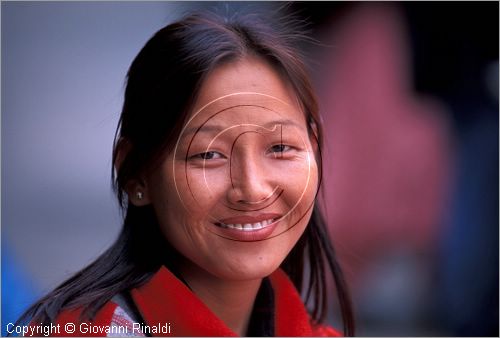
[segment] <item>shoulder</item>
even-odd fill
[[[133,315],[117,304],[112,301],[108,301],[97,313],[95,317],[92,321],[81,321],[82,308],[67,310],[62,311],[53,325],[54,329],[50,333],[51,336],[77,336],[112,337],[135,336],[144,336],[140,325]]]
[[[63,310],[57,317],[54,324],[57,328],[57,330],[51,332],[51,336],[106,336],[105,329],[110,326],[115,311],[118,307],[116,303],[109,301],[99,310],[91,321],[86,321],[82,320],[82,316],[83,308],[81,307]]]

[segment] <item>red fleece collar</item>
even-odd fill
[[[153,326],[169,324],[170,330],[170,336],[236,336],[236,334],[232,331],[201,302],[191,291],[166,268],[162,267],[149,281],[142,286],[131,291],[133,299],[147,326]],[[339,332],[328,326],[318,326],[311,328],[308,315],[304,307],[301,299],[294,286],[283,271],[279,270],[270,276],[271,285],[274,293],[275,313],[275,336],[342,336]],[[82,308],[63,311],[54,322],[62,328],[59,332],[53,332],[51,336],[105,336],[106,332],[96,331],[83,332],[79,330],[67,331],[67,324],[74,328],[79,326]],[[105,328],[109,326],[117,306],[114,302],[110,301],[99,310],[91,324],[98,328]],[[30,325],[38,325],[37,322]]]
[[[171,335],[180,336],[238,336],[230,329],[200,300],[193,294],[191,290],[178,279],[166,268],[162,267],[147,283],[140,287],[131,291],[132,296],[137,307],[148,326],[170,324],[171,330]],[[278,270],[270,276],[271,283],[275,297],[275,336],[311,336],[313,332],[311,328],[308,315],[300,297],[292,283],[283,271]]]

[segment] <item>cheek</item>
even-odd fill
[[[174,248],[186,257],[190,258],[200,249],[200,245],[204,242],[199,240],[205,236],[203,223],[206,221],[207,210],[201,208],[196,204],[190,189],[194,189],[188,183],[185,176],[179,171],[173,176],[172,164],[169,165],[164,165],[163,170],[151,176],[151,196],[152,202],[161,230],[166,238]]]
[[[190,230],[181,225],[188,223],[192,215],[189,205],[193,205],[192,194],[189,193],[189,187],[185,178],[180,171],[175,172],[172,168],[172,162],[168,161],[159,170],[152,174],[148,182],[149,191],[152,204],[161,227],[165,233],[169,233],[169,237],[179,234],[187,234]]]
[[[213,211],[220,203],[227,185],[224,179],[223,173],[205,172],[197,169],[187,170],[184,165],[177,165],[174,169],[171,163],[164,166],[164,170],[152,178],[153,188],[153,203],[158,220],[164,234],[174,247],[186,256],[193,250],[197,251],[202,250],[209,244],[207,238],[212,238],[207,226],[214,218]],[[211,184],[208,188],[206,182],[219,182],[219,184]]]
[[[297,172],[293,179],[288,180],[289,183],[285,185],[284,200],[287,204],[288,211],[287,220],[284,224],[285,228],[281,230],[283,235],[288,238],[290,246],[289,247],[289,251],[294,246],[306,227],[310,219],[313,210],[318,188],[318,173],[315,161],[311,161],[310,168],[306,168],[308,173],[304,175],[304,167],[301,175]]]
[[[226,192],[230,187],[229,171],[223,168],[202,170],[204,169],[195,168],[197,169],[188,169],[182,177],[178,177],[180,189],[180,194],[183,200],[189,201],[190,208],[197,210],[211,210],[215,204],[225,197]]]
[[[297,208],[302,211],[314,202],[318,188],[318,171],[316,163],[314,159],[310,161],[303,161],[295,163],[279,171],[280,172],[279,179],[280,185],[284,191],[284,198],[289,208]]]

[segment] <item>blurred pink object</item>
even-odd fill
[[[356,282],[359,270],[376,258],[393,250],[402,249],[425,253],[434,247],[443,215],[450,178],[451,136],[445,108],[431,99],[418,96],[413,92],[410,55],[403,17],[396,7],[386,3],[369,3],[357,6],[344,17],[329,33],[330,53],[323,63],[328,67],[322,74],[324,81],[321,85],[321,104],[325,127],[325,146],[323,150],[325,191],[327,217],[335,246],[349,282]]]

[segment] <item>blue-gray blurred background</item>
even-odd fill
[[[383,3],[292,2],[285,8],[309,23],[308,30],[318,43],[303,46],[317,89],[325,125],[325,203],[333,241],[352,290],[360,335],[434,336],[439,335],[498,336],[498,3]],[[31,303],[97,257],[117,237],[121,218],[110,185],[112,142],[122,103],[125,75],[131,61],[154,32],[193,8],[217,8],[221,12],[242,9],[273,8],[283,3],[145,2],[10,2],[1,2],[1,175],[2,332]],[[339,326],[338,310],[332,304],[329,324]]]

